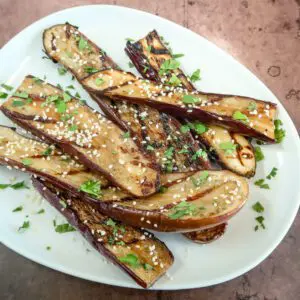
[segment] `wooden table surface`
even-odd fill
[[[259,77],[275,94],[281,101],[300,130],[300,0],[157,0],[153,1],[141,0],[88,1],[80,0],[0,0],[0,47],[25,27],[38,19],[58,10],[79,5],[101,3],[128,6],[156,14],[176,22],[207,38],[230,53]],[[229,282],[212,287],[182,291],[144,291],[114,287],[86,281],[57,272],[23,258],[2,245],[0,247],[0,299],[106,299],[172,299],[261,300],[293,300],[300,299],[300,218],[299,213],[292,227],[283,241],[266,260],[253,270]]]

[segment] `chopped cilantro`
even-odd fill
[[[86,181],[80,186],[79,191],[82,191],[88,193],[90,195],[94,196],[98,198],[101,194],[101,183],[99,181],[93,180],[89,180],[87,181]]]
[[[77,92],[76,91],[75,97],[77,98],[81,98],[80,94]],[[86,101],[84,100],[80,100],[80,103],[82,103],[86,104]]]
[[[62,224],[58,225],[57,226],[55,221],[55,232],[60,233],[65,233],[75,231],[77,230],[69,224],[67,223]]]
[[[147,145],[146,150],[150,151],[154,151],[156,149],[151,145]]]
[[[126,132],[121,136],[125,139],[130,138],[130,132],[128,131]]]
[[[42,152],[43,157],[44,156],[48,156],[51,155],[52,152],[52,148],[51,147],[47,147],[45,151]]]
[[[280,119],[276,119],[274,122],[275,128],[274,132],[275,138],[276,143],[281,143],[283,140],[286,134],[286,131],[280,127],[283,125],[283,124],[281,120]]]
[[[259,226],[263,229],[265,229],[266,228],[264,224],[264,218],[263,216],[259,216],[254,219],[260,224],[255,226],[255,230],[256,232],[259,228]]]
[[[172,58],[175,59],[180,58],[184,56],[184,54],[172,54]]]
[[[183,125],[180,127],[180,131],[185,134],[186,133],[190,131],[190,129],[189,125]]]
[[[28,158],[26,158],[22,159],[22,161],[23,165],[28,166],[32,164],[32,160]]]
[[[60,67],[59,69],[58,67],[58,74],[61,75],[65,75],[67,71],[64,67]]]
[[[185,104],[195,104],[201,101],[200,100],[200,99],[192,95],[184,95],[182,98],[182,102]]]
[[[194,71],[190,77],[191,82],[195,82],[201,80],[200,73],[200,69],[196,69],[198,70]]]
[[[72,85],[70,85],[65,88],[67,89],[74,89],[76,88]]]
[[[25,105],[25,102],[20,100],[13,100],[12,105],[14,107],[20,107]]]
[[[261,147],[257,146],[255,148],[254,146],[255,154],[255,158],[257,162],[262,160],[264,159],[264,155],[262,151]]]
[[[46,248],[48,251],[52,249],[50,248],[52,247],[48,246]]]
[[[163,186],[162,185],[159,189],[159,193],[164,193],[169,189],[167,187]]]
[[[44,209],[40,209],[37,213],[37,214],[41,214],[45,213],[45,210]]]
[[[199,177],[198,178],[192,177],[191,178],[192,181],[195,187],[199,187],[200,186],[207,181],[207,180],[209,176],[209,175],[208,171],[203,171]]]
[[[79,127],[75,124],[74,124],[69,127],[69,131],[76,131],[78,128]]]
[[[203,149],[199,149],[199,151],[198,149],[192,157],[192,160],[195,160],[200,157],[204,159],[205,160],[207,160],[208,155],[207,154]]]
[[[237,144],[235,144],[231,142],[224,142],[219,144],[220,149],[224,150],[224,151],[226,155],[229,155],[233,154],[237,147]]]
[[[96,78],[95,83],[98,87],[99,86],[103,84],[105,82],[104,79],[100,78]]]
[[[135,254],[130,253],[125,256],[119,258],[120,262],[126,263],[127,264],[134,268],[136,268],[141,266],[141,264],[138,258]]]
[[[169,60],[165,60],[161,66],[159,71],[159,75],[163,75],[167,73],[171,70],[175,70],[175,69],[179,68],[180,64],[179,62],[174,59],[167,59]]]
[[[147,270],[152,270],[153,268],[154,267],[149,264],[145,263],[146,264],[143,264],[144,269]]]
[[[202,134],[206,132],[207,130],[208,132],[208,128],[205,124],[198,122],[197,123],[193,123],[193,128],[191,128],[195,130],[197,134]]]
[[[257,202],[253,205],[252,206],[253,210],[259,213],[260,213],[264,212],[264,208],[260,202]]]
[[[135,65],[131,62],[128,62],[129,68],[133,68],[134,66]]]
[[[70,92],[64,92],[63,94],[63,98],[64,102],[69,102],[72,98],[72,96],[68,93]]]
[[[178,150],[178,154],[188,154],[189,153],[188,146],[189,145],[184,145],[182,149],[179,151]]]
[[[86,40],[82,37],[80,37],[78,45],[78,49],[81,51],[85,50],[86,49],[90,49],[90,46],[87,40]]]
[[[13,89],[13,87],[3,83],[2,85],[1,83],[1,87],[8,91],[12,91]]]
[[[23,206],[20,206],[16,207],[16,208],[11,211],[13,212],[18,212],[23,210]]]
[[[174,74],[172,74],[172,75],[168,82],[167,83],[168,85],[177,86],[181,84],[181,80]]]
[[[89,74],[92,74],[98,72],[99,70],[91,66],[86,66],[85,68],[84,66],[84,71]]]
[[[23,99],[27,99],[29,95],[28,94],[27,92],[16,92],[12,95],[15,97],[22,98]]]
[[[66,102],[60,99],[57,99],[59,100],[55,101],[55,105],[57,110],[57,112],[61,114],[66,112],[67,108],[67,106]]]
[[[261,179],[257,180],[253,183],[257,186],[258,186],[263,189],[270,189],[269,185],[265,183],[265,179]]]
[[[3,92],[0,91],[0,97],[1,99],[5,99],[8,95],[7,93]]]
[[[243,122],[249,122],[249,120],[247,116],[241,112],[240,111],[236,111],[232,114],[234,115],[232,116],[234,120],[237,120]]]
[[[29,189],[29,188],[25,183],[25,181],[20,181],[22,182],[18,182],[14,184],[0,184],[0,190],[3,189],[4,189],[9,187],[15,190],[18,190],[24,188]]]
[[[134,42],[134,39],[130,38],[125,38],[125,40],[130,42]]]
[[[164,157],[168,158],[166,159],[171,159],[173,157],[174,151],[174,146],[173,148],[172,146],[168,148],[164,153]]]
[[[266,178],[270,180],[276,176],[277,174],[278,168],[274,167],[273,167],[271,171],[267,177]]]
[[[28,221],[24,221],[22,225],[22,227],[21,225],[18,229],[19,232],[23,232],[30,227],[30,222]]]
[[[42,85],[43,81],[39,78],[38,77],[34,77],[33,80],[34,83],[38,85]]]
[[[249,103],[247,110],[248,108],[248,112],[249,110],[251,112],[256,110],[257,109],[257,105],[256,102],[252,101]]]
[[[186,201],[183,201],[173,207],[171,208],[172,212],[173,213],[169,214],[170,219],[178,219],[184,216],[191,215],[195,215],[196,213],[197,207],[193,204]]]

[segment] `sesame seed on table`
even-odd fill
[[[297,92],[300,88],[300,3],[296,0],[242,0],[156,0],[150,1],[108,0],[104,1],[94,0],[87,1],[83,0],[53,1],[39,0],[22,1],[12,0],[0,0],[0,46],[2,46],[17,33],[33,22],[46,15],[58,10],[79,5],[102,3],[122,5],[147,11],[161,16],[187,27],[205,37],[230,53],[259,77],[275,94],[283,103],[295,123],[298,130],[300,129],[300,100]],[[134,299],[211,299],[215,300],[236,299],[282,299],[297,300],[300,293],[299,279],[300,275],[299,251],[300,245],[299,231],[300,227],[300,219],[299,215],[283,241],[271,255],[256,268],[240,277],[225,283],[212,287],[182,291],[144,291],[120,288],[82,280],[41,266],[13,252],[4,246],[0,245],[0,264],[2,276],[0,283],[0,289],[3,299]],[[268,114],[268,107],[264,113]],[[148,88],[144,87],[146,94]],[[253,111],[253,115],[258,113]]]

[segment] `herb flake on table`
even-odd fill
[[[273,167],[271,171],[267,176],[266,178],[270,180],[276,176],[277,174],[278,169],[275,167]]]
[[[11,211],[13,212],[19,212],[23,210],[23,206],[20,206],[16,207],[16,208]]]
[[[76,231],[76,229],[69,224],[67,223],[63,223],[65,224],[56,225],[55,223],[55,232],[60,233],[64,233]]]
[[[9,187],[15,190],[18,190],[24,188],[29,189],[29,188],[25,183],[25,181],[20,181],[22,182],[18,182],[13,184],[0,184],[0,190],[5,189]]]
[[[263,189],[270,189],[270,187],[266,182],[265,184],[265,179],[259,179],[255,181],[254,184],[259,187]]]
[[[194,71],[190,77],[191,82],[195,82],[201,80],[200,73],[200,69],[196,69],[198,70]]]
[[[27,230],[30,226],[30,221],[24,221],[22,225],[22,227],[21,225],[18,229],[18,232],[23,232]]]
[[[264,212],[264,208],[262,204],[261,203],[257,201],[254,205],[252,205],[253,210],[258,213],[260,213]]]
[[[255,157],[255,159],[258,163],[258,161],[262,161],[264,159],[264,155],[262,150],[261,147],[257,146],[254,147]]]
[[[286,132],[282,127],[283,124],[281,120],[280,119],[276,119],[274,122],[275,129],[274,131],[275,139],[276,143],[281,143],[285,137],[286,136]]]
[[[2,83],[1,86],[3,88],[7,91],[12,91],[14,88],[12,86]]]

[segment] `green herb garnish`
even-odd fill
[[[13,212],[18,212],[23,210],[23,206],[20,206],[16,207],[16,208],[11,211]]]
[[[154,151],[156,149],[151,145],[147,145],[146,150],[150,151]]]
[[[96,197],[97,199],[101,194],[101,183],[99,181],[93,180],[89,180],[80,185],[79,191],[82,191],[88,193],[88,194]]]
[[[77,230],[69,224],[67,223],[62,224],[58,225],[57,226],[55,221],[55,232],[60,233],[65,233],[75,231]]]
[[[101,78],[97,78],[95,81],[95,84],[98,86],[102,85],[105,81],[103,81],[105,80]]]
[[[25,105],[25,102],[20,100],[13,100],[12,105],[14,107],[20,107]]]
[[[40,209],[37,213],[37,214],[41,214],[45,213],[45,210],[44,209]]]
[[[249,122],[249,120],[247,116],[241,112],[240,111],[236,111],[232,114],[234,115],[232,116],[234,120],[237,120],[243,122]]]
[[[168,158],[166,159],[171,159],[173,157],[174,151],[174,146],[173,148],[172,146],[168,148],[164,153],[164,157]]]
[[[201,157],[202,158],[205,160],[207,160],[208,155],[207,154],[203,149],[199,149],[199,151],[198,149],[192,157],[192,160],[196,160],[196,159]]]
[[[82,37],[80,37],[78,45],[78,49],[81,51],[85,50],[86,49],[90,49],[90,46],[87,40],[86,40]]]
[[[3,83],[2,85],[1,83],[1,87],[8,91],[12,91],[13,89],[13,87]]]
[[[257,162],[262,160],[264,159],[264,155],[262,151],[261,147],[257,146],[255,148],[254,146],[255,154],[255,158]]]
[[[58,74],[60,75],[64,75],[68,72],[67,71],[64,67],[60,67],[59,69],[58,67]]]
[[[190,77],[191,82],[195,82],[201,80],[200,73],[200,69],[196,69],[198,70],[194,71]]]
[[[43,157],[44,156],[48,156],[51,155],[52,152],[52,148],[51,147],[47,147],[45,151],[42,152]]]
[[[207,130],[208,132],[208,128],[205,124],[198,122],[196,123],[191,123],[193,124],[193,128],[191,129],[194,129],[197,134],[202,134],[206,132]]]
[[[4,92],[1,92],[0,90],[0,99],[4,99],[7,98],[8,94]]]
[[[184,56],[184,54],[172,54],[172,58],[175,59],[180,58]]]
[[[78,128],[78,126],[74,124],[69,127],[69,131],[76,131]]]
[[[184,95],[182,99],[182,102],[185,104],[195,104],[201,101],[200,100],[200,99],[194,96],[190,95]]]
[[[256,102],[252,101],[253,102],[250,102],[247,109],[249,109],[247,110],[251,112],[256,110],[257,109],[257,105]]]
[[[120,262],[126,263],[127,264],[134,268],[136,268],[141,266],[141,264],[138,258],[135,254],[130,253],[125,256],[119,258]]]
[[[26,158],[22,159],[22,161],[23,165],[28,166],[32,164],[32,160],[28,158]]]
[[[144,269],[147,270],[153,270],[153,266],[150,265],[150,264],[144,263],[146,264],[143,264]]]
[[[162,185],[159,189],[159,193],[164,193],[169,189],[167,187],[163,186]]]
[[[128,62],[128,64],[129,68],[133,68],[134,66],[135,65],[131,62]]]
[[[185,134],[186,133],[190,131],[190,129],[189,125],[183,125],[180,127],[180,131]]]
[[[170,219],[178,219],[184,216],[189,215],[195,215],[196,213],[197,207],[193,204],[186,201],[183,201],[173,207],[171,208],[172,212],[173,213],[169,214]]]
[[[50,248],[52,247],[48,246],[46,248],[48,251],[52,249]]]
[[[209,175],[208,171],[203,171],[201,175],[197,178],[193,177],[191,177],[191,179],[195,187],[199,187],[200,186],[207,181],[207,180],[209,176]]]
[[[271,171],[267,177],[266,178],[270,180],[276,176],[277,174],[278,168],[274,167],[273,167]]]
[[[283,124],[281,120],[280,119],[276,119],[274,122],[275,129],[274,131],[275,139],[276,143],[281,143],[283,140],[286,134],[286,131],[285,130],[281,128]]]
[[[237,147],[237,144],[235,144],[231,142],[224,142],[219,144],[220,149],[224,150],[225,154],[225,155],[229,155],[233,154]]]
[[[92,74],[98,72],[99,70],[91,66],[86,66],[85,68],[84,66],[84,71],[89,74]]]
[[[125,139],[130,138],[130,132],[128,131],[126,132],[121,136]]]
[[[177,86],[181,84],[181,80],[174,74],[172,74],[172,75],[168,82],[167,83],[168,85]]]
[[[13,95],[14,97],[18,97],[23,99],[27,99],[29,95],[27,94],[29,93],[23,92],[15,92]]]
[[[269,185],[265,183],[265,179],[261,179],[257,180],[253,183],[257,186],[258,186],[263,189],[270,189]]]
[[[22,182],[18,182],[14,184],[0,184],[0,190],[3,189],[5,189],[9,187],[16,190],[24,188],[29,189],[29,188],[25,183],[25,181],[20,181]]]
[[[169,60],[165,60],[161,66],[159,71],[159,75],[163,75],[167,73],[171,70],[175,70],[175,69],[179,68],[180,64],[180,62],[179,62],[174,59],[167,59]]]
[[[260,213],[264,212],[264,208],[260,202],[257,202],[253,205],[252,206],[253,210],[259,213]]]
[[[21,225],[18,229],[19,232],[23,232],[30,227],[30,222],[28,221],[24,221],[22,225],[22,227]]]
[[[266,228],[264,224],[264,220],[265,220],[263,216],[259,216],[254,219],[260,224],[258,225],[256,225],[254,229],[255,229],[256,232],[259,228],[260,226],[263,230],[264,229]]]

